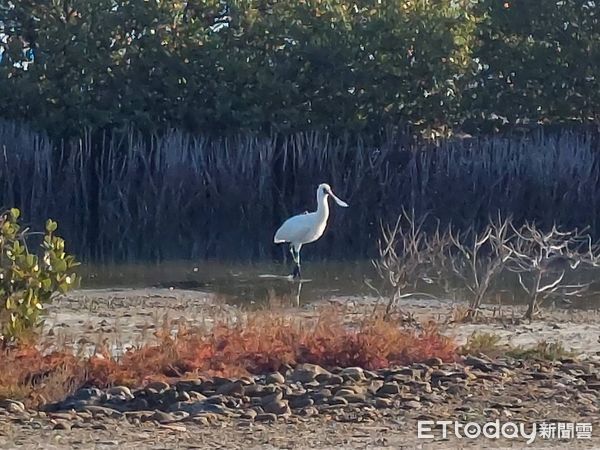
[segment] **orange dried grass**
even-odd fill
[[[457,346],[452,340],[440,334],[434,324],[428,324],[422,331],[408,330],[383,320],[373,319],[351,328],[344,324],[341,315],[328,311],[321,314],[316,320],[296,319],[267,312],[251,315],[244,322],[233,325],[223,322],[216,324],[210,334],[200,333],[196,330],[180,330],[175,338],[165,334],[157,345],[145,346],[128,352],[117,362],[106,354],[101,358],[91,358],[89,376],[93,384],[101,386],[119,383],[135,385],[150,379],[179,377],[203,374],[230,376],[265,373],[279,370],[282,366],[308,362],[328,367],[337,366],[343,367],[358,366],[368,369],[375,369],[421,361],[434,357],[447,361],[456,360]]]
[[[359,366],[368,369],[376,369],[425,360],[432,357],[438,357],[446,361],[456,360],[457,346],[452,340],[440,334],[434,324],[429,324],[421,331],[403,329],[395,324],[377,319],[370,319],[355,326],[347,326],[338,311],[330,310],[322,312],[313,320],[288,317],[282,314],[265,311],[249,315],[246,319],[235,324],[220,322],[209,333],[191,329],[180,329],[176,336],[164,332],[157,344],[148,344],[130,350],[117,360],[104,350],[89,358],[75,357],[71,351],[56,351],[45,356],[34,346],[15,349],[0,355],[0,396],[39,397],[38,403],[56,399],[83,385],[103,387],[118,384],[138,386],[150,380],[167,379],[205,375],[235,376],[264,373],[278,370],[283,366],[307,362],[329,367]],[[40,386],[54,386],[53,377],[63,380],[67,386],[59,392],[40,394]]]

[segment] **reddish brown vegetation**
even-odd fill
[[[45,390],[52,379],[57,377],[67,385],[63,390],[85,384],[102,387],[115,384],[140,385],[149,380],[183,377],[204,374],[228,376],[263,373],[277,370],[286,365],[308,362],[325,366],[357,366],[372,369],[424,360],[436,356],[448,361],[456,358],[456,346],[453,341],[439,334],[432,324],[421,331],[407,330],[389,322],[374,319],[355,326],[344,325],[340,315],[329,311],[320,315],[316,320],[295,319],[278,314],[265,312],[253,315],[236,325],[224,323],[217,324],[210,333],[181,329],[174,338],[165,332],[156,344],[143,346],[130,350],[117,361],[105,351],[87,359],[78,358],[67,352],[56,352],[44,357],[36,348],[13,350],[1,356],[0,364],[0,396],[17,394],[21,397],[34,397]],[[55,395],[45,394],[38,402],[51,400]]]
[[[54,352],[47,354],[29,343],[18,348],[12,348],[8,350],[0,351],[0,398],[26,399],[29,404],[37,405],[59,400],[63,398],[74,389],[82,385],[85,379],[85,361],[78,359],[73,353],[61,352]]]

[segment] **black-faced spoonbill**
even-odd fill
[[[314,212],[297,215],[286,220],[277,231],[274,237],[274,243],[289,243],[295,266],[292,274],[293,278],[300,278],[300,252],[302,245],[314,242],[322,236],[326,227],[329,214],[328,196],[331,196],[337,204],[343,207],[348,207],[349,205],[337,197],[328,184],[324,183],[318,186],[317,191],[317,210]]]

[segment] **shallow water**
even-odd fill
[[[369,261],[349,262],[307,262],[303,268],[303,280],[295,281],[288,276],[291,270],[290,266],[283,264],[231,264],[212,262],[200,262],[182,261],[158,264],[138,264],[95,266],[83,266],[80,272],[82,276],[82,288],[104,288],[127,287],[135,288],[150,287],[197,290],[222,295],[231,303],[260,304],[272,301],[288,301],[293,304],[302,304],[336,297],[347,296],[358,297],[376,295],[366,282],[380,284],[374,269]]]
[[[140,288],[155,287],[194,290],[221,295],[229,304],[260,305],[272,302],[283,302],[289,305],[300,305],[317,301],[343,297],[377,297],[384,285],[370,261],[336,262],[306,262],[303,266],[303,279],[299,281],[292,280],[288,275],[292,267],[283,263],[241,264],[237,263],[179,261],[156,264],[129,264],[96,266],[84,265],[80,271],[83,279],[81,288]],[[515,278],[505,277],[488,298],[488,304],[501,305],[526,304],[526,299]],[[546,302],[545,306],[582,309],[597,308],[600,304],[600,293],[588,292],[581,296],[565,301],[559,298]],[[422,284],[418,290],[440,298],[448,297],[439,286]],[[575,274],[577,279],[584,278],[588,281],[596,277],[580,272]],[[453,302],[462,300],[461,294],[454,294]]]

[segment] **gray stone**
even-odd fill
[[[431,367],[440,366],[444,363],[443,362],[439,357],[433,357],[424,362],[425,364],[426,365]]]
[[[381,380],[371,380],[366,390],[370,393],[374,395],[375,395],[378,390],[383,386],[384,382]]]
[[[272,413],[265,413],[261,414],[257,414],[254,420],[257,422],[273,422],[277,421],[277,415]]]
[[[245,384],[240,381],[228,381],[218,386],[217,391],[216,389],[216,394],[221,395],[236,395],[240,396],[244,394],[244,388]]]
[[[305,408],[314,404],[314,400],[305,395],[289,399],[289,404],[291,408],[297,409],[301,408]]]
[[[82,388],[84,389],[80,389],[73,394],[70,398],[74,399],[75,400],[87,400],[93,398],[98,398],[102,396],[102,391],[96,388]]]
[[[88,405],[81,410],[91,413],[95,417],[100,416],[116,418],[122,417],[123,413],[115,409],[101,406],[93,405]]]
[[[396,383],[392,383],[388,382],[384,384],[377,390],[376,395],[378,396],[395,395],[400,393],[401,391],[400,386]]]
[[[335,406],[344,405],[348,405],[348,400],[342,397],[333,397],[328,401],[329,405]]]
[[[70,422],[62,420],[59,420],[58,422],[57,420],[53,427],[53,430],[63,430],[70,431],[72,427],[72,425]]]
[[[176,389],[180,391],[188,391],[202,392],[203,380],[201,379],[190,379],[188,380],[181,380],[176,383]]]
[[[338,375],[332,375],[326,379],[327,384],[332,385],[340,385],[344,382],[344,378],[342,376]],[[317,377],[317,381],[319,381],[319,377]]]
[[[410,401],[404,402],[400,405],[404,408],[411,409],[419,409],[423,406],[422,405],[421,403],[417,401],[412,400]]]
[[[287,415],[291,414],[291,413],[287,400],[277,400],[265,405],[264,408],[265,413],[272,413],[278,415]]]
[[[367,400],[364,394],[349,393],[348,394],[344,393],[343,395],[336,394],[336,398],[341,398],[345,399],[348,403],[363,403]]]
[[[198,402],[178,402],[170,406],[169,410],[170,412],[181,411],[185,412],[192,416],[204,413],[210,413],[228,416],[230,416],[233,412],[221,405],[209,403],[205,401],[200,401]]]
[[[355,381],[361,381],[366,379],[365,374],[363,369],[359,367],[350,367],[342,369],[342,370],[339,375],[343,376],[342,377],[351,379]]]
[[[209,397],[204,401],[207,403],[219,405],[223,405],[227,401],[226,397],[221,394],[217,395],[214,395]]]
[[[464,359],[464,365],[471,366],[482,371],[487,372],[491,372],[493,369],[492,364],[484,359],[469,355]]]
[[[145,388],[147,390],[153,390],[156,392],[161,393],[166,390],[171,386],[167,383],[162,381],[156,381],[148,384]]]
[[[278,372],[274,372],[266,376],[266,383],[269,384],[284,384],[285,382],[285,377],[280,373]]]
[[[380,409],[385,408],[389,408],[393,406],[393,402],[391,399],[385,398],[377,398],[375,401],[375,407]]]
[[[251,409],[250,409],[243,411],[240,417],[243,419],[252,420],[254,420],[258,414],[255,410]]]
[[[162,424],[167,424],[177,422],[182,420],[188,417],[189,413],[182,411],[178,411],[170,413],[165,412],[156,410],[152,415],[148,417],[148,420],[153,420],[158,422]]]
[[[261,396],[261,400],[260,404],[264,406],[265,405],[273,402],[278,401],[283,399],[283,392],[279,391],[276,392],[262,397]]]
[[[19,401],[15,400],[8,399],[4,400],[0,400],[0,407],[6,409],[9,413],[14,414],[21,414],[25,413],[25,407],[23,403]]]
[[[300,416],[309,417],[315,416],[319,414],[319,412],[315,407],[309,406],[311,407],[307,407],[299,411],[299,414]]]
[[[117,386],[110,388],[108,391],[109,394],[117,396],[120,396],[127,400],[130,400],[134,398],[134,396],[129,388],[125,386]]]
[[[317,375],[328,374],[330,373],[325,369],[320,366],[313,364],[300,364],[291,372],[290,376],[290,380],[293,382],[307,383],[316,379]]]

